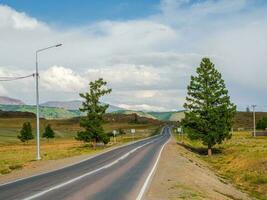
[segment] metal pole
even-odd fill
[[[36,75],[35,73],[36,81],[36,133],[37,149],[37,153],[36,160],[40,160],[41,159],[40,152],[40,135],[39,118],[39,81],[38,64],[38,53],[36,50]]]
[[[255,109],[256,105],[252,105],[253,109],[253,130],[254,128],[253,133],[254,138],[256,135],[256,122],[255,117],[256,119],[255,114]]]
[[[40,150],[40,124],[39,117],[40,119],[39,110],[39,81],[38,64],[38,53],[55,47],[59,47],[63,45],[61,44],[57,44],[52,46],[51,46],[41,49],[37,50],[36,53],[36,74],[35,72],[36,80],[36,133],[37,151],[36,160],[40,160],[41,159]]]

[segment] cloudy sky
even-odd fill
[[[40,93],[41,102],[52,100],[72,100],[79,99],[78,93],[86,91],[88,82],[103,77],[113,89],[112,93],[102,101],[129,109],[162,110],[174,110],[181,109],[186,95],[186,87],[191,76],[194,72],[202,57],[207,56],[211,58],[224,77],[232,99],[241,109],[250,104],[267,105],[267,0],[161,0],[138,0],[74,1],[52,0],[42,1],[29,0],[25,1],[13,0],[2,0],[0,6],[0,77],[13,76],[21,76],[34,73],[35,63],[35,50],[58,43],[63,43],[62,47],[44,52],[40,54]],[[35,95],[33,77],[28,79],[11,82],[0,82],[0,95],[18,98],[30,104],[34,103]]]

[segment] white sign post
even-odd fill
[[[135,129],[131,129],[131,131],[133,142],[134,140],[134,135],[136,131]]]
[[[179,135],[180,140],[183,136],[182,135],[182,128],[180,127],[177,128],[177,132]]]
[[[115,130],[112,131],[114,138],[114,143],[116,143],[116,137],[117,131]]]

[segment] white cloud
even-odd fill
[[[113,92],[105,98],[108,103],[119,105],[126,105],[137,108],[170,109],[181,108],[185,95],[185,90],[191,75],[203,56],[208,56],[212,58],[224,77],[234,100],[241,104],[262,103],[267,100],[265,93],[267,86],[264,82],[267,62],[266,58],[267,46],[266,42],[267,28],[267,18],[266,7],[254,6],[253,1],[243,0],[230,1],[224,0],[207,0],[203,1],[181,0],[162,0],[159,14],[142,19],[126,21],[113,21],[107,20],[69,29],[60,30],[39,21],[25,13],[18,12],[10,7],[0,5],[0,67],[0,71],[14,75],[22,75],[34,72],[34,54],[36,50],[59,42],[63,42],[63,47],[42,52],[39,57],[39,62],[41,81],[41,101],[63,99],[77,99],[79,91],[84,91],[88,82],[102,77],[108,81],[109,86],[113,88]],[[20,97],[27,102],[33,102],[34,84],[32,79],[19,81],[21,87],[17,87],[16,83],[3,83],[1,87],[12,96]],[[255,98],[246,98],[247,94],[253,91]]]
[[[3,28],[3,27],[7,28],[22,29],[31,30],[37,28],[45,27],[44,24],[40,24],[40,22],[24,13],[15,11],[11,8],[7,6],[1,5],[0,6],[0,27]]]
[[[0,96],[4,96],[9,94],[8,93],[5,88],[1,85],[0,86]]]
[[[47,89],[56,91],[73,92],[78,92],[86,86],[86,81],[80,76],[74,73],[71,69],[65,68],[61,66],[52,66],[47,70],[42,73],[41,80],[41,84]]]

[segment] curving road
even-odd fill
[[[0,200],[11,200],[20,199],[29,200],[33,199],[50,200],[77,200],[91,199],[94,200],[119,200],[142,199],[143,194],[147,186],[154,170],[164,144],[166,144],[170,136],[170,129],[167,127],[163,127],[162,134],[151,138],[124,146],[107,152],[74,165],[70,166],[54,171],[3,185],[0,185]]]

